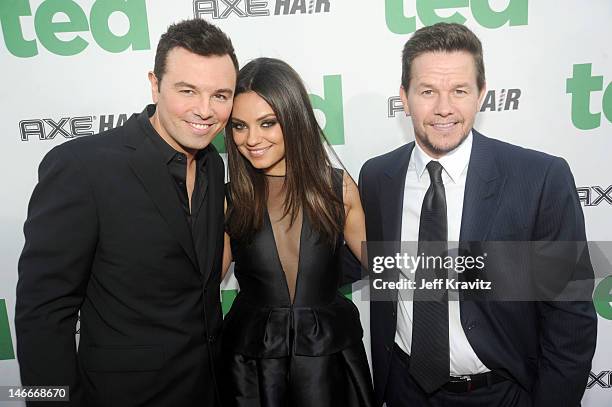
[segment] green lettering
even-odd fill
[[[416,17],[407,17],[404,15],[403,0],[385,0],[385,16],[388,29],[392,32],[398,34],[407,34],[416,31]]]
[[[11,1],[5,0],[0,2],[0,22],[6,46],[9,52],[15,56],[25,58],[34,56],[38,54],[36,40],[26,40],[23,35],[20,19],[21,16],[32,16],[30,5],[27,0],[15,0]]]
[[[234,289],[229,289],[231,290],[221,290],[221,294],[222,312],[224,316],[228,313],[238,293],[238,290]]]
[[[15,357],[10,329],[7,312],[6,303],[4,299],[0,299],[0,360],[14,359]]]
[[[225,153],[226,151],[224,136],[224,131],[221,131],[220,133],[216,135],[212,142],[212,143],[219,153]]]
[[[510,0],[508,6],[503,10],[498,12],[491,9],[489,5],[489,0],[472,0],[471,7],[472,13],[476,21],[486,28],[498,28],[509,22],[509,26],[528,25],[528,0]]]
[[[347,285],[340,287],[339,292],[346,297],[347,299],[352,300],[352,284],[347,284]]]
[[[117,53],[124,51],[131,46],[133,50],[143,50],[150,49],[147,14],[145,0],[98,0],[93,5],[90,13],[91,29],[93,36],[98,44],[104,49],[110,52]],[[129,23],[129,30],[124,36],[116,36],[110,29],[108,24],[110,16],[115,12],[120,12],[127,16]]]
[[[612,122],[612,83],[608,85],[603,95],[602,106],[603,112],[608,121]]]
[[[323,78],[324,86],[324,97],[312,94],[309,95],[313,108],[322,111],[325,116],[326,122],[323,131],[329,143],[335,145],[344,144],[344,128],[343,111],[342,84],[340,75],[330,75]],[[219,153],[226,153],[224,134],[224,130],[213,139],[212,143]]]
[[[596,310],[599,315],[603,318],[610,320],[612,320],[612,276],[608,276],[601,281],[595,289],[593,295],[593,302]]]
[[[429,26],[439,22],[456,23],[462,24],[465,23],[466,19],[463,15],[458,12],[453,13],[450,17],[440,17],[436,12],[437,9],[443,9],[465,7],[469,6],[469,0],[417,0],[416,4],[417,6],[417,13],[421,21],[425,26]]]
[[[233,303],[238,294],[238,290],[234,289],[228,290],[221,290],[221,295],[222,311],[224,317],[230,310]],[[339,291],[343,295],[348,299],[352,301],[352,285],[348,283],[348,285],[341,287]]]
[[[344,130],[343,109],[342,84],[340,75],[329,75],[324,77],[324,98],[317,95],[309,94],[313,108],[321,111],[325,114],[326,122],[323,131],[330,144],[344,144]]]
[[[52,53],[63,56],[69,56],[77,54],[81,52],[88,46],[88,42],[78,35],[68,41],[64,41],[59,39],[56,34],[62,32],[81,32],[89,30],[87,18],[82,9],[73,0],[47,0],[41,4],[36,12],[35,19],[35,27],[37,35],[42,45]],[[58,13],[64,13],[68,16],[69,22],[53,22],[53,16]]]
[[[575,127],[582,130],[587,130],[595,128],[600,125],[600,113],[590,113],[590,96],[592,91],[599,91],[603,89],[603,76],[592,76],[591,71],[591,64],[575,64],[573,67],[573,77],[566,80],[566,93],[572,94],[571,109],[571,115],[572,121]]]

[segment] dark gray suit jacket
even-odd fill
[[[578,406],[584,392],[596,343],[596,316],[592,301],[461,301],[461,322],[471,346],[486,366],[514,380],[531,393],[535,406]],[[473,143],[465,190],[460,235],[461,242],[494,241],[586,241],[584,221],[570,168],[563,159],[488,138],[473,130]],[[414,141],[391,152],[367,161],[362,168],[359,183],[366,219],[368,241],[401,241],[401,220],[406,172]],[[395,336],[397,303],[393,301],[371,301],[371,325],[373,374],[378,406],[383,402],[389,370],[389,364]],[[572,278],[585,279],[592,285],[592,270],[588,256],[580,259]]]

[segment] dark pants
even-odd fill
[[[410,358],[395,345],[392,358],[388,382],[385,397],[387,407],[469,407],[478,406],[513,407],[533,407],[529,393],[513,381],[508,380],[468,392],[460,393],[454,393],[441,389],[431,394],[426,394],[411,377],[408,367]]]

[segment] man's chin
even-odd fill
[[[442,156],[447,154],[453,151],[463,143],[467,137],[468,133],[459,137],[455,136],[452,136],[452,140],[451,142],[448,137],[444,140],[448,142],[438,143],[432,143],[431,139],[435,137],[428,137],[425,139],[420,140],[425,150],[431,153],[436,156]]]
[[[210,144],[211,144],[215,136],[211,134],[206,137],[199,138],[195,140],[194,139],[188,140],[186,140],[184,144],[182,142],[181,144],[183,148],[196,151],[201,150],[205,148]]]

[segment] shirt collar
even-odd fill
[[[471,130],[465,140],[457,147],[437,160],[431,157],[415,142],[415,147],[412,154],[411,160],[414,164],[414,168],[419,179],[420,179],[426,170],[426,165],[432,160],[440,162],[445,172],[453,183],[457,183],[461,175],[468,165],[470,160],[473,138]]]

